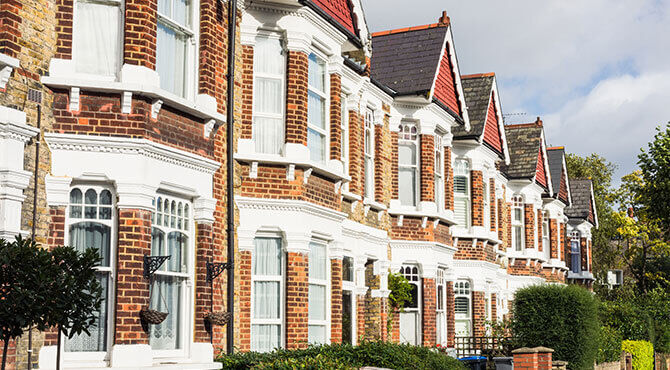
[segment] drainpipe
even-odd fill
[[[235,267],[234,262],[235,257],[234,242],[234,160],[233,156],[234,126],[234,112],[235,52],[236,26],[237,0],[228,0],[228,53],[227,82],[227,103],[226,107],[227,119],[226,131],[227,183],[227,260],[228,264],[227,273],[227,306],[230,313],[230,318],[227,327],[227,354],[233,354],[234,350],[234,271]]]

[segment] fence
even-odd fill
[[[499,356],[511,356],[511,350],[513,349],[512,338],[488,337],[455,337],[455,349],[458,357],[479,356],[485,356],[489,358]]]

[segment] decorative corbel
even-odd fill
[[[128,91],[124,91],[121,98],[121,110],[122,114],[130,114],[132,110],[132,92]]]
[[[290,164],[287,166],[286,179],[289,181],[294,181],[295,179],[295,164]]]
[[[0,89],[5,89],[8,82],[11,76],[13,70],[12,66],[7,65],[0,69]]]
[[[250,178],[252,179],[256,179],[258,175],[258,162],[255,161],[251,163],[251,165],[249,175]]]
[[[404,215],[400,215],[398,218],[398,220],[397,225],[399,226],[403,226]]]
[[[159,113],[163,103],[163,101],[159,99],[157,99],[153,101],[151,107],[151,118],[153,119],[157,119]]]
[[[215,120],[213,119],[211,119],[207,121],[204,126],[204,136],[205,138],[209,138],[215,126]]]
[[[80,109],[80,88],[76,87],[71,87],[70,92],[70,100],[69,107],[70,111],[74,112],[78,112]]]
[[[303,176],[303,183],[306,184],[308,183],[308,180],[311,175],[313,171],[313,168],[308,168],[310,169],[305,170]]]
[[[334,185],[335,194],[336,193],[338,193],[342,185],[342,181],[341,180],[337,182]]]
[[[422,228],[424,228],[424,230],[427,226],[427,218],[428,220],[427,216],[423,216],[425,217],[422,217]]]

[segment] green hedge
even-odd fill
[[[568,368],[573,370],[592,369],[598,350],[600,328],[597,312],[597,302],[593,295],[585,289],[574,285],[567,286],[553,285],[541,285],[520,289],[515,294],[513,310],[512,332],[520,346],[531,347],[544,346],[554,349],[554,359],[568,361]]]
[[[601,329],[598,353],[596,360],[597,364],[603,363],[620,361],[621,357],[622,339],[622,335],[616,330],[606,326],[601,328]]]
[[[292,369],[296,368],[309,369],[320,369],[324,368],[341,369],[348,369],[369,366],[388,368],[399,370],[446,369],[465,369],[459,361],[433,349],[422,347],[382,342],[365,342],[357,346],[342,344],[312,346],[302,350],[285,350],[279,349],[269,353],[248,352],[231,355],[220,355],[216,360],[222,363],[224,369]]]
[[[652,370],[654,367],[654,349],[652,343],[645,341],[633,341],[627,340],[622,342],[622,350],[632,354],[632,368],[635,370]]]

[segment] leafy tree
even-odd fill
[[[608,270],[619,267],[620,254],[617,249],[612,246],[610,242],[616,235],[616,224],[613,220],[615,194],[612,188],[612,177],[617,166],[595,153],[585,157],[581,157],[575,154],[567,153],[566,158],[569,178],[590,178],[594,189],[595,205],[598,217],[599,227],[592,230],[593,255],[593,269],[598,281],[604,281]]]
[[[0,337],[4,342],[2,362],[2,369],[5,370],[7,351],[9,342],[21,336],[27,328],[34,327],[40,330],[45,330],[48,326],[42,311],[45,307],[45,303],[50,295],[51,269],[47,268],[51,262],[51,255],[47,250],[40,248],[32,239],[24,239],[18,236],[12,243],[0,238]]]
[[[643,202],[647,208],[650,218],[654,218],[660,221],[665,239],[670,238],[670,123],[667,123],[665,129],[657,127],[657,132],[653,141],[649,143],[647,151],[642,150],[638,157],[643,180],[646,185],[642,190],[641,196]]]

